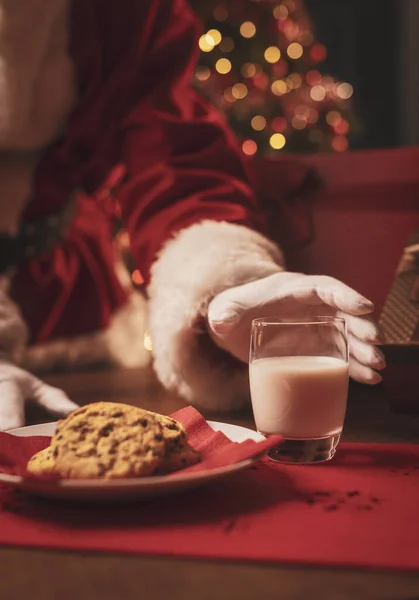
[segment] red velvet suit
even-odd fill
[[[42,342],[58,337],[65,337],[106,327],[113,312],[125,302],[125,295],[114,273],[114,258],[111,240],[112,220],[105,201],[115,166],[122,166],[125,174],[116,187],[124,223],[129,232],[134,260],[148,282],[150,267],[163,244],[175,232],[203,219],[222,220],[260,228],[261,220],[234,139],[219,115],[191,89],[190,82],[195,63],[198,31],[196,20],[182,0],[72,0],[70,53],[76,67],[78,87],[78,102],[69,119],[64,135],[46,151],[37,169],[33,189],[33,196],[24,215],[26,221],[54,211],[68,201],[76,190],[79,194],[77,215],[63,242],[40,260],[29,261],[22,265],[14,278],[12,294],[30,327],[33,342]]]

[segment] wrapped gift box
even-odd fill
[[[379,320],[385,342],[384,349],[387,361],[387,368],[384,374],[384,385],[391,405],[395,410],[405,412],[419,412],[419,231],[415,231],[411,236],[404,250],[396,272],[394,280],[384,306]]]

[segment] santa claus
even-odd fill
[[[64,393],[41,382],[32,372],[64,364],[75,365],[105,362],[134,367],[145,362],[143,342],[146,302],[156,373],[164,386],[175,390],[189,402],[219,410],[235,409],[248,399],[247,360],[250,323],[253,317],[343,313],[347,317],[353,378],[373,384],[381,379],[376,370],[384,365],[377,328],[367,315],[374,309],[370,302],[335,279],[286,272],[280,249],[266,237],[262,215],[248,183],[235,140],[219,115],[190,88],[196,52],[197,22],[183,0],[0,0],[0,266],[1,270],[0,313],[0,430],[23,425],[25,400],[34,399],[57,415],[67,414],[75,406]],[[112,242],[112,217],[104,208],[103,198],[118,198],[132,253],[147,286],[147,301],[120,276]]]

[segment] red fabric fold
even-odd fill
[[[22,475],[26,473],[26,466],[30,458],[35,454],[48,446],[51,438],[44,436],[19,437],[7,433],[0,432],[0,472],[9,474]]]

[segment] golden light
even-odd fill
[[[138,269],[135,269],[132,274],[131,277],[132,283],[135,285],[141,285],[144,283],[144,279]]]
[[[332,141],[332,148],[337,152],[343,152],[347,150],[348,146],[348,142],[345,136],[335,136]]]
[[[318,111],[312,108],[309,108],[306,115],[307,121],[308,123],[313,124],[317,122],[319,117],[319,115]]]
[[[153,346],[151,337],[148,331],[146,333],[145,331],[143,343],[145,349],[151,352],[153,350]]]
[[[226,89],[225,90],[223,96],[226,101],[232,103],[236,101],[236,98],[233,96],[231,87],[230,87]]]
[[[284,23],[284,33],[287,39],[291,41],[291,40],[295,40],[299,37],[300,31],[299,25],[293,21],[289,20]]]
[[[248,38],[248,39],[253,37],[254,36],[256,32],[256,28],[254,24],[250,21],[246,21],[245,23],[244,21],[240,27],[240,33],[243,37]]]
[[[286,80],[286,82],[291,89],[297,89],[301,87],[302,83],[302,79],[301,75],[297,73],[292,73]]]
[[[227,8],[223,5],[218,5],[220,6],[216,7],[213,13],[214,18],[218,21],[224,21],[228,18],[229,14]]]
[[[216,62],[215,66],[216,70],[221,74],[225,74],[229,73],[232,67],[232,66],[231,62],[227,59],[225,58],[221,58]]]
[[[300,115],[297,115],[293,117],[292,121],[292,125],[294,129],[300,130],[304,129],[307,125],[307,120],[304,116]]]
[[[271,136],[269,141],[270,145],[273,149],[279,150],[283,148],[284,147],[286,143],[286,139],[284,135],[280,133],[276,133]]]
[[[300,43],[296,42],[293,42],[288,46],[287,51],[288,56],[292,59],[298,59],[302,56],[303,52],[303,47]]]
[[[212,29],[208,31],[206,35],[211,37],[214,43],[214,45],[219,45],[222,40],[222,36],[220,32],[216,29]]]
[[[121,231],[117,237],[118,237],[118,242],[120,246],[121,247],[126,250],[128,250],[130,246],[130,239],[129,235],[127,231]]]
[[[231,92],[234,98],[238,99],[242,99],[246,97],[248,92],[247,86],[245,84],[241,83],[236,83],[232,88]]]
[[[211,74],[211,72],[209,68],[205,67],[199,67],[196,72],[196,79],[199,81],[204,81],[208,80]]]
[[[281,53],[278,47],[274,46],[270,46],[265,50],[264,57],[267,62],[273,64],[277,62],[278,62],[281,57]]]
[[[348,99],[352,96],[353,92],[353,86],[348,83],[341,83],[337,86],[336,91],[336,93],[338,97],[344,99]]]
[[[257,69],[255,64],[251,63],[244,63],[241,68],[241,72],[244,77],[249,78],[250,78],[256,75]]]
[[[234,41],[232,38],[226,37],[221,40],[219,47],[222,51],[227,53],[232,51],[234,49],[235,45]]]
[[[341,114],[337,111],[329,111],[326,116],[326,122],[331,126],[335,126],[341,122],[342,120]]]
[[[310,97],[315,101],[320,102],[324,100],[326,96],[326,92],[322,85],[315,85],[310,91]]]
[[[265,128],[267,123],[265,117],[261,116],[262,115],[257,115],[252,118],[251,123],[252,128],[257,131],[261,131]]]
[[[212,51],[215,45],[213,38],[207,34],[203,34],[199,39],[199,46],[200,50],[204,52],[208,52]]]
[[[289,11],[288,13],[288,8],[284,5],[281,4],[274,7],[273,11],[273,15],[275,19],[280,20],[284,20],[288,17]]]
[[[283,80],[277,80],[272,83],[271,87],[272,93],[278,96],[280,96],[287,93],[288,89],[286,82]]]
[[[242,149],[243,153],[249,156],[250,156],[254,155],[257,151],[257,143],[252,140],[245,140],[242,144]]]
[[[297,73],[294,73],[290,75],[290,77],[293,83],[294,89],[297,89],[302,86],[303,80],[301,75]]]

